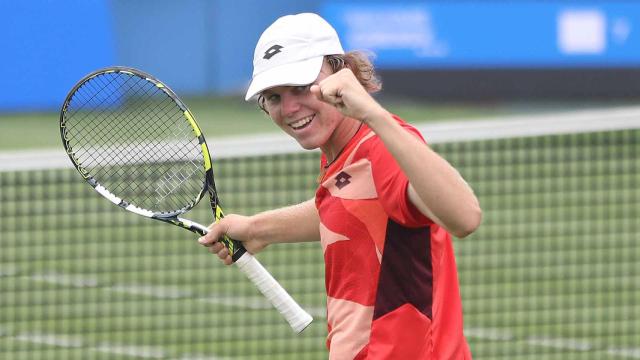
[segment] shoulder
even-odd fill
[[[378,135],[374,133],[371,129],[367,128],[367,135],[361,140],[361,144],[358,148],[360,157],[367,157],[371,155],[379,152],[383,152],[387,151],[384,144]],[[394,114],[392,114],[394,120],[406,131],[418,137],[421,141],[425,142],[424,138],[418,129],[404,120],[398,116]]]
[[[393,118],[400,124],[402,128],[411,133],[415,135],[424,141],[424,139],[422,135],[418,129],[404,120],[398,116],[394,114],[392,114]]]

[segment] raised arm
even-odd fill
[[[319,85],[312,86],[311,91],[324,101],[333,105],[347,116],[366,123],[380,138],[406,175],[409,180],[408,197],[418,210],[457,237],[464,237],[471,233],[479,226],[481,219],[481,211],[478,200],[469,186],[453,167],[418,138],[402,128],[389,112],[373,99],[361,85],[349,69],[344,69],[324,79]]]
[[[481,210],[477,199],[472,190],[460,175],[450,164],[414,135],[404,130],[386,111],[370,118],[368,124],[379,136],[387,148],[409,179],[408,196],[411,202],[425,215],[446,229],[456,237],[464,237],[470,234],[479,226],[481,219]]]
[[[218,222],[210,225],[210,232],[198,240],[200,244],[209,247],[209,251],[219,256],[227,266],[232,262],[228,250],[217,240],[224,234],[234,239],[242,242],[245,247],[250,253],[255,254],[270,244],[300,242],[320,241],[319,228],[319,217],[313,200],[309,200],[299,204],[278,209],[266,211],[252,216],[246,216],[230,214]]]

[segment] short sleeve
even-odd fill
[[[410,227],[418,227],[432,224],[433,222],[419,211],[410,201],[407,193],[409,182],[407,177],[379,137],[375,136],[367,141],[368,157],[371,163],[371,167],[375,185],[379,200],[389,217],[398,223]],[[404,129],[419,137],[424,143],[424,139],[416,129],[405,123],[400,122]]]

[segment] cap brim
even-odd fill
[[[247,101],[266,89],[278,86],[289,86],[306,85],[315,81],[321,70],[324,56],[319,56],[293,63],[286,64],[269,69],[253,77],[244,99]]]

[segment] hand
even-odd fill
[[[327,77],[315,85],[311,86],[310,90],[318,99],[334,106],[346,116],[367,123],[372,119],[377,117],[386,115],[386,110],[380,105],[375,100],[364,88],[350,69],[345,68]]]
[[[251,217],[231,214],[226,216],[218,222],[212,223],[209,227],[209,233],[201,237],[198,242],[208,248],[209,252],[215,254],[227,265],[232,265],[232,260],[231,255],[228,250],[219,240],[224,234],[235,240],[241,241],[249,253],[254,254],[262,250],[267,244],[254,239],[251,234]]]

